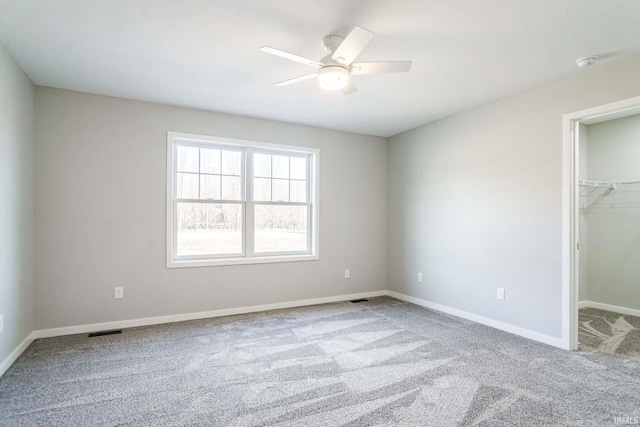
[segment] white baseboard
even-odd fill
[[[591,301],[581,301],[578,305],[579,308],[594,308],[609,311],[632,316],[640,317],[640,310],[623,307]]]
[[[376,291],[278,303],[254,306],[163,316],[81,325],[33,331],[0,365],[0,376],[3,375],[34,339],[93,332],[103,330],[118,329],[193,320],[258,312],[314,305],[387,295],[395,298],[431,309],[466,319],[557,347],[563,348],[562,339],[553,337],[477,315],[421,299],[390,291]],[[609,308],[604,308],[612,311],[616,311]]]
[[[526,329],[485,317],[429,301],[414,297],[409,296],[392,291],[387,291],[387,295],[392,297],[437,311],[452,315],[482,324],[507,332],[511,333],[559,348],[565,348],[562,339],[550,336]]]
[[[32,331],[15,350],[0,363],[0,378],[35,339],[114,329],[118,329],[176,322],[200,319],[233,315],[281,309],[314,305],[387,295],[387,290],[369,292],[311,299],[237,308],[173,315],[90,324]]]
[[[315,305],[334,302],[346,301],[354,299],[367,298],[386,295],[387,290],[378,291],[302,300],[253,306],[200,312],[154,317],[73,326],[49,329],[37,330],[33,332],[34,338],[43,338],[92,332],[104,330],[119,329],[160,324],[242,314],[305,306]]]
[[[11,352],[0,364],[0,377],[5,373],[24,351],[31,344],[35,338],[34,332],[32,332]]]

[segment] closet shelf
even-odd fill
[[[583,180],[579,180],[579,187],[601,187],[606,188],[615,189],[619,186],[624,185],[640,184],[640,180],[615,181],[603,181]]]

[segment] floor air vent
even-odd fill
[[[369,301],[368,299],[363,299],[365,298],[361,299],[350,300],[351,303],[357,303]]]
[[[101,331],[90,333],[89,333],[88,337],[95,337],[109,335],[121,334],[122,332],[121,328],[117,330],[113,330]]]

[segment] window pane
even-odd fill
[[[290,157],[290,166],[291,170],[290,171],[291,179],[296,179],[307,180],[307,162],[308,158],[294,157]]]
[[[241,153],[237,151],[229,151],[223,150],[221,156],[222,154],[222,174],[235,175],[240,175],[241,167]]]
[[[289,178],[289,157],[285,156],[281,156],[273,155],[272,158],[273,169],[272,171],[273,177],[278,178]]]
[[[255,154],[253,158],[253,162],[254,176],[257,177],[271,177],[271,156],[263,154]]]
[[[255,238],[254,247],[256,253],[304,251],[308,251],[307,226],[307,206],[289,206],[255,205]]]
[[[177,256],[232,254],[240,254],[242,250],[242,205],[238,204],[183,203],[177,203]]]
[[[221,155],[220,150],[214,149],[200,149],[200,172],[202,173],[221,174]]]
[[[220,181],[220,175],[200,175],[200,198],[205,199],[221,200]]]
[[[271,180],[263,178],[255,178],[254,181],[253,196],[253,200],[260,201],[271,201]]]
[[[198,189],[198,174],[182,173],[177,173],[177,180],[176,197],[179,198],[191,199],[195,199],[199,198]]]
[[[291,202],[307,202],[307,193],[306,195],[307,187],[307,181],[299,181],[291,180],[290,183],[290,194]]]
[[[195,147],[182,146],[178,145],[177,148],[177,156],[176,163],[177,171],[182,172],[199,172],[198,168],[199,164],[199,149]]]
[[[289,181],[280,179],[272,179],[272,201],[289,201]]]
[[[241,177],[236,177],[222,176],[222,200],[241,200]]]

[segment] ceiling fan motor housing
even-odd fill
[[[325,37],[324,37],[322,41],[322,45],[325,50],[331,54],[338,48],[343,41],[344,39],[343,37],[335,35],[329,35]]]

